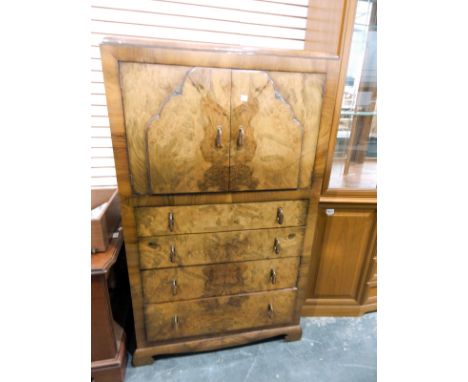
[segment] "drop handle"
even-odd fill
[[[281,250],[281,247],[280,242],[278,238],[275,238],[274,241],[273,249],[275,254],[279,255]]]
[[[170,231],[173,231],[174,229],[174,216],[173,212],[169,212],[168,217],[168,227]]]
[[[271,269],[270,274],[270,279],[272,284],[276,284],[277,278],[277,274],[275,270],[276,269]]]
[[[216,146],[217,148],[221,148],[223,147],[222,142],[222,127],[220,126],[217,127],[216,136]]]
[[[240,126],[237,139],[237,147],[239,148],[243,147],[244,143],[244,128]]]
[[[268,305],[268,317],[271,318],[273,317],[274,313],[273,305],[270,302]]]
[[[171,245],[170,248],[170,254],[169,258],[171,263],[175,263],[176,254],[176,250],[174,245]]]
[[[179,319],[178,315],[174,315],[172,319],[172,325],[174,329],[177,329],[180,323],[180,319]]]
[[[176,295],[177,293],[177,282],[174,278],[174,280],[172,280],[171,287],[172,291],[172,295]]]
[[[277,210],[277,216],[276,221],[277,219],[278,224],[282,225],[284,221],[284,213],[282,207],[279,207]]]

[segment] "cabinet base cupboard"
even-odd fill
[[[137,347],[133,359],[135,365],[151,363],[154,355],[200,351],[238,345],[275,336],[285,336],[287,341],[301,338],[300,311],[305,295],[311,253],[339,71],[339,60],[324,56],[294,56],[289,51],[245,50],[222,46],[142,41],[107,40],[100,46],[121,206],[124,235],[131,287]]]

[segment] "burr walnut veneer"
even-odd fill
[[[286,336],[287,340],[300,339],[300,312],[305,293],[318,207],[341,61],[336,56],[319,54],[310,56],[284,51],[238,49],[234,47],[140,40],[130,41],[108,40],[101,45],[102,60],[121,206],[122,219],[132,295],[137,347],[133,360],[135,365],[153,362],[153,355],[207,350],[240,344],[276,336]]]

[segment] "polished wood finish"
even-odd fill
[[[375,212],[367,210],[357,210],[335,209],[334,214],[329,217],[323,209],[320,212],[319,219],[324,219],[323,242],[320,253],[320,261],[312,296],[319,297],[331,297],[356,298],[360,275],[367,253],[368,239],[375,220]]]
[[[122,200],[122,217],[131,283],[137,345],[135,363],[150,361],[148,356],[159,354],[165,349],[172,352],[185,350],[181,344],[168,347],[162,342],[149,341],[147,337],[144,295],[138,246],[141,239],[162,235],[175,237],[183,234],[234,231],[249,229],[263,229],[306,226],[299,268],[296,274],[297,293],[291,313],[291,321],[281,326],[296,328],[290,333],[289,340],[297,339],[300,332],[297,326],[308,280],[307,276],[312,245],[315,229],[315,219],[325,165],[324,158],[329,137],[329,130],[339,62],[324,56],[295,58],[283,52],[268,53],[259,51],[254,55],[226,48],[214,51],[184,44],[171,46],[150,42],[139,45],[109,42],[101,47],[109,113],[119,189]],[[309,73],[311,79],[322,85],[313,87],[311,94],[321,97],[321,102],[311,102],[311,107],[320,110],[320,118],[316,117],[304,122],[311,124],[310,133],[306,139],[309,143],[299,160],[301,167],[313,170],[303,174],[300,169],[299,185],[310,188],[302,190],[208,194],[139,195],[133,192],[127,147],[125,120],[121,101],[122,95],[120,85],[119,62],[132,62],[165,65],[251,70],[258,70],[270,72]],[[239,338],[260,339],[275,335],[288,335],[288,329],[262,331],[246,328],[242,330],[256,335],[247,337],[242,332],[231,338],[235,342]],[[200,342],[205,346],[193,350],[223,346],[230,344],[213,337]],[[278,207],[283,208],[284,216],[283,225],[277,222]],[[294,98],[292,91],[283,85],[282,89],[284,97]],[[173,231],[168,228],[168,216],[171,211],[174,217]],[[314,137],[314,124],[320,126],[318,137]],[[200,340],[185,337],[182,342]],[[280,85],[283,77],[279,76],[277,80]]]
[[[304,225],[307,212],[307,201],[280,201],[276,202],[252,203],[218,204],[166,207],[143,207],[135,209],[138,235],[144,237],[159,235],[227,231],[231,230],[288,227],[300,226]],[[281,225],[277,220],[278,208],[283,209],[284,220]],[[174,219],[174,225],[171,231],[168,222],[168,217],[172,212]]]
[[[230,262],[301,256],[305,229],[301,227],[235,231],[214,233],[159,236],[140,239],[138,247],[140,255],[140,269],[162,268]]]
[[[297,275],[299,263],[299,257],[289,258],[229,263],[211,265],[150,270],[142,272],[142,279],[144,299],[146,304],[218,296],[296,287]]]
[[[127,126],[132,126],[127,133],[129,143],[135,141],[141,143],[137,146],[130,146],[130,163],[135,159],[133,181],[137,182],[148,175],[149,193],[171,193],[224,191],[228,189],[229,159],[229,115],[231,76],[230,71],[223,69],[179,67],[175,69],[164,65],[153,65],[133,63],[122,63],[123,98],[126,102],[125,115]],[[226,141],[217,148],[216,141],[217,128]],[[139,192],[143,191],[142,186],[137,183],[133,184]]]
[[[363,297],[367,293],[376,293],[376,291],[366,292],[369,278],[376,277],[375,271],[371,270],[375,255],[376,227],[376,204],[341,203],[322,203],[319,208],[318,229],[313,251],[317,253],[309,277],[313,282],[307,292],[307,297],[303,310],[304,315],[358,315],[371,310],[373,301]],[[373,276],[367,276],[370,272]]]
[[[146,305],[145,312],[147,327],[147,336],[150,341],[173,339],[198,335],[213,335],[238,330],[256,328],[290,323],[292,319],[296,295],[294,290],[284,290],[272,292],[219,297],[190,301],[150,305]],[[179,322],[176,326],[173,320],[174,316],[178,316]],[[270,303],[273,311],[269,310]]]
[[[293,73],[233,70],[231,100],[230,190],[249,190],[294,189],[300,186],[306,187],[310,185],[310,174],[312,169],[318,132],[324,80],[324,75]],[[306,152],[302,153],[302,147],[308,148]]]
[[[251,190],[290,189],[309,186],[315,154],[325,77],[319,74],[234,70],[193,67],[185,67],[185,74],[182,66],[154,65],[135,63],[121,63],[122,91],[133,188],[136,193],[174,194],[178,193]],[[270,133],[271,126],[275,126],[274,134]],[[158,87],[158,91],[152,92],[153,87]]]

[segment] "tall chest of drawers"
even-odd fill
[[[143,41],[106,40],[101,46],[104,77],[121,206],[123,229],[131,287],[137,347],[133,359],[135,365],[151,363],[154,355],[207,350],[238,345],[278,335],[292,341],[301,338],[300,310],[307,285],[318,200],[321,184],[338,66],[331,60],[307,57],[293,57],[286,52],[241,50],[235,48]]]

